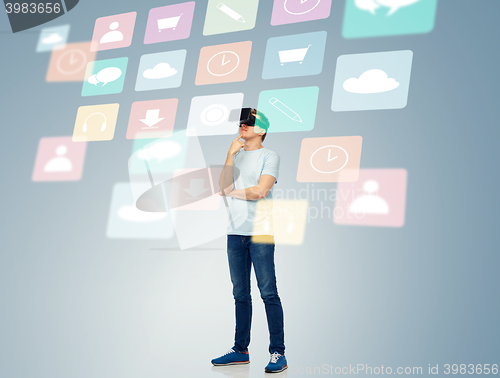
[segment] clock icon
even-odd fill
[[[57,61],[57,68],[61,74],[70,75],[74,74],[81,70],[86,66],[87,62],[87,58],[84,52],[80,50],[76,49],[72,49],[65,52],[61,55]]]
[[[311,155],[310,162],[311,167],[317,172],[324,174],[329,174],[334,173],[339,171],[345,167],[348,161],[349,157],[347,151],[343,148],[339,146],[335,145],[327,145],[319,148]]]
[[[221,51],[212,56],[209,60],[207,64],[207,69],[210,74],[214,76],[225,76],[235,71],[238,66],[240,62],[240,58],[235,52],[231,51]]]
[[[285,0],[284,7],[286,12],[292,15],[302,15],[308,13],[312,11],[320,4],[321,0]],[[304,6],[304,2],[306,5]]]

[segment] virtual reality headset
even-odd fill
[[[241,109],[233,109],[230,114],[229,119],[230,122],[238,122],[240,128],[242,124],[255,127],[254,131],[257,133],[267,132],[269,126],[269,122],[267,118],[261,113],[257,112],[258,118],[251,112],[255,109],[249,108],[243,108]]]
[[[233,109],[230,114],[229,119],[230,122],[238,122],[238,123],[240,127],[243,123],[249,126],[255,126],[256,118],[252,113],[252,108],[244,108],[240,109]]]

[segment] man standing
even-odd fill
[[[285,356],[283,310],[277,290],[274,261],[275,246],[274,242],[272,218],[272,189],[278,178],[280,158],[278,154],[262,146],[270,124],[265,116],[254,109],[247,108],[242,110],[240,120],[240,134],[231,144],[219,182],[221,188],[220,195],[230,197],[230,223],[228,227],[227,250],[235,307],[236,324],[234,345],[226,354],[211,361],[213,365],[219,366],[249,363],[248,347],[250,340],[252,309],[250,290],[251,285],[250,276],[252,263],[261,297],[264,301],[270,337],[269,352],[271,356],[269,364],[265,368],[265,372],[271,373],[280,372],[288,368]],[[232,169],[240,173],[236,176]]]

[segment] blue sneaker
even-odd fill
[[[287,361],[284,355],[282,355],[278,352],[274,352],[271,356],[270,361],[266,367],[265,370],[266,373],[277,373],[287,369]]]
[[[240,364],[249,364],[249,355],[248,351],[244,352],[237,352],[232,348],[222,356],[214,359],[210,362],[215,366],[222,366]]]

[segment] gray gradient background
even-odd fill
[[[270,134],[264,145],[282,155],[279,188],[307,188],[295,180],[301,140],[306,137],[363,135],[362,168],[406,168],[409,174],[406,223],[403,228],[336,226],[331,219],[316,219],[307,224],[303,246],[278,245],[276,255],[278,286],[284,307],[287,356],[291,368],[326,365],[341,366],[360,363],[375,366],[424,366],[451,363],[499,363],[499,189],[498,45],[500,4],[496,1],[439,0],[434,31],[428,34],[348,40],[341,38],[344,1],[334,0],[330,17],[325,20],[270,27],[272,1],[261,0],[255,30],[203,37],[202,30],[207,3],[197,1],[190,39],[144,46],[143,39],[149,8],[179,1],[81,1],[74,11],[44,26],[71,23],[69,43],[91,39],[95,18],[135,10],[138,14],[132,47],[98,53],[98,59],[129,56],[129,66],[123,93],[82,99],[80,83],[45,83],[49,53],[35,53],[38,36],[36,29],[14,35],[7,32],[0,33],[0,98],[2,133],[2,235],[0,239],[0,377],[224,377],[224,369],[213,369],[209,361],[232,346],[234,311],[226,255],[221,238],[215,245],[179,252],[175,241],[123,241],[106,239],[106,227],[113,184],[128,181],[127,162],[134,142],[124,139],[132,101],[174,97],[180,98],[175,129],[185,128],[192,96],[244,91],[246,106],[256,104],[260,90],[313,85],[321,87],[316,127],[310,132]],[[408,49],[414,53],[408,104],[405,109],[333,113],[330,108],[336,58],[342,54]],[[114,140],[89,143],[82,181],[63,183],[34,183],[30,180],[40,137],[71,135],[78,106],[119,101],[121,106]],[[324,68],[321,75],[289,79],[261,80],[267,38],[317,30],[328,31]],[[194,81],[200,47],[245,40],[254,41],[247,82],[196,87]],[[135,78],[141,54],[182,49],[188,50],[182,87],[160,91],[134,92]],[[250,367],[241,376],[261,377],[267,360],[268,335],[263,305],[254,284],[254,314]],[[208,164],[222,164],[232,136],[200,137]],[[0,31],[10,31],[5,13],[0,12]],[[315,184],[314,189],[335,187],[330,184]]]

